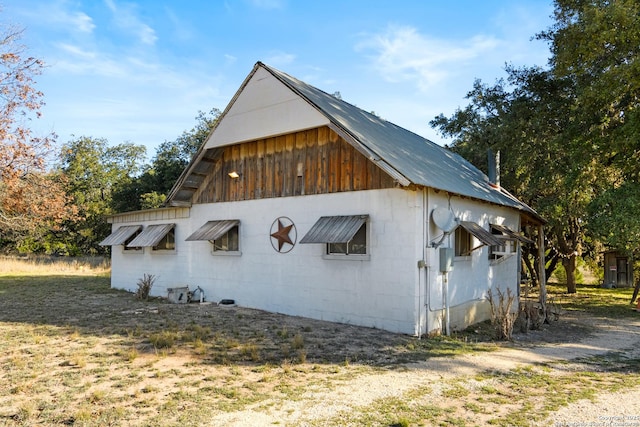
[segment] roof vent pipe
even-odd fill
[[[500,187],[500,151],[497,151],[494,156],[494,153],[492,149],[488,149],[488,175],[490,183],[496,187]]]

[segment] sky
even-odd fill
[[[467,104],[465,96],[477,78],[490,85],[505,75],[505,63],[517,66],[546,66],[549,55],[548,44],[532,37],[552,25],[552,3],[544,0],[395,0],[126,0],[0,0],[0,23],[24,29],[21,41],[29,54],[46,62],[44,73],[36,78],[36,88],[44,93],[42,116],[31,126],[39,133],[56,132],[60,144],[82,136],[106,139],[112,145],[128,142],[147,146],[147,156],[152,157],[159,143],[172,141],[196,124],[196,116],[213,108],[224,110],[257,60],[330,93],[340,92],[342,99],[442,145],[448,143],[428,122],[441,113],[448,117]]]

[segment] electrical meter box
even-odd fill
[[[439,248],[440,272],[450,272],[453,268],[454,251],[453,248]]]

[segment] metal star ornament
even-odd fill
[[[293,221],[286,217],[279,217],[272,223],[270,238],[271,236],[272,245],[277,252],[282,253],[286,253],[290,251],[295,244],[297,237],[297,233]],[[291,245],[287,250],[284,245]],[[273,244],[277,241],[277,245]]]

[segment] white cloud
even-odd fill
[[[75,12],[70,15],[65,19],[71,27],[76,29],[80,32],[85,33],[90,33],[94,30],[96,26],[93,22],[92,18],[86,14],[82,12]]]
[[[283,52],[276,51],[271,53],[268,57],[263,60],[268,65],[276,67],[281,67],[293,63],[296,57],[294,54]]]
[[[134,4],[124,4],[117,5],[114,0],[103,0],[112,13],[115,24],[123,30],[137,37],[140,42],[146,45],[154,45],[158,38],[153,28],[141,21],[137,16]]]
[[[386,32],[374,36],[356,46],[357,51],[373,51],[371,58],[375,67],[384,78],[391,82],[414,81],[423,92],[449,78],[457,67],[464,67],[465,63],[495,50],[501,43],[496,38],[485,36],[479,36],[457,43],[450,41],[431,37],[421,34],[413,27],[404,26],[400,27],[389,27]]]
[[[250,4],[255,7],[257,8],[264,9],[280,9],[284,7],[284,0],[249,0]]]

